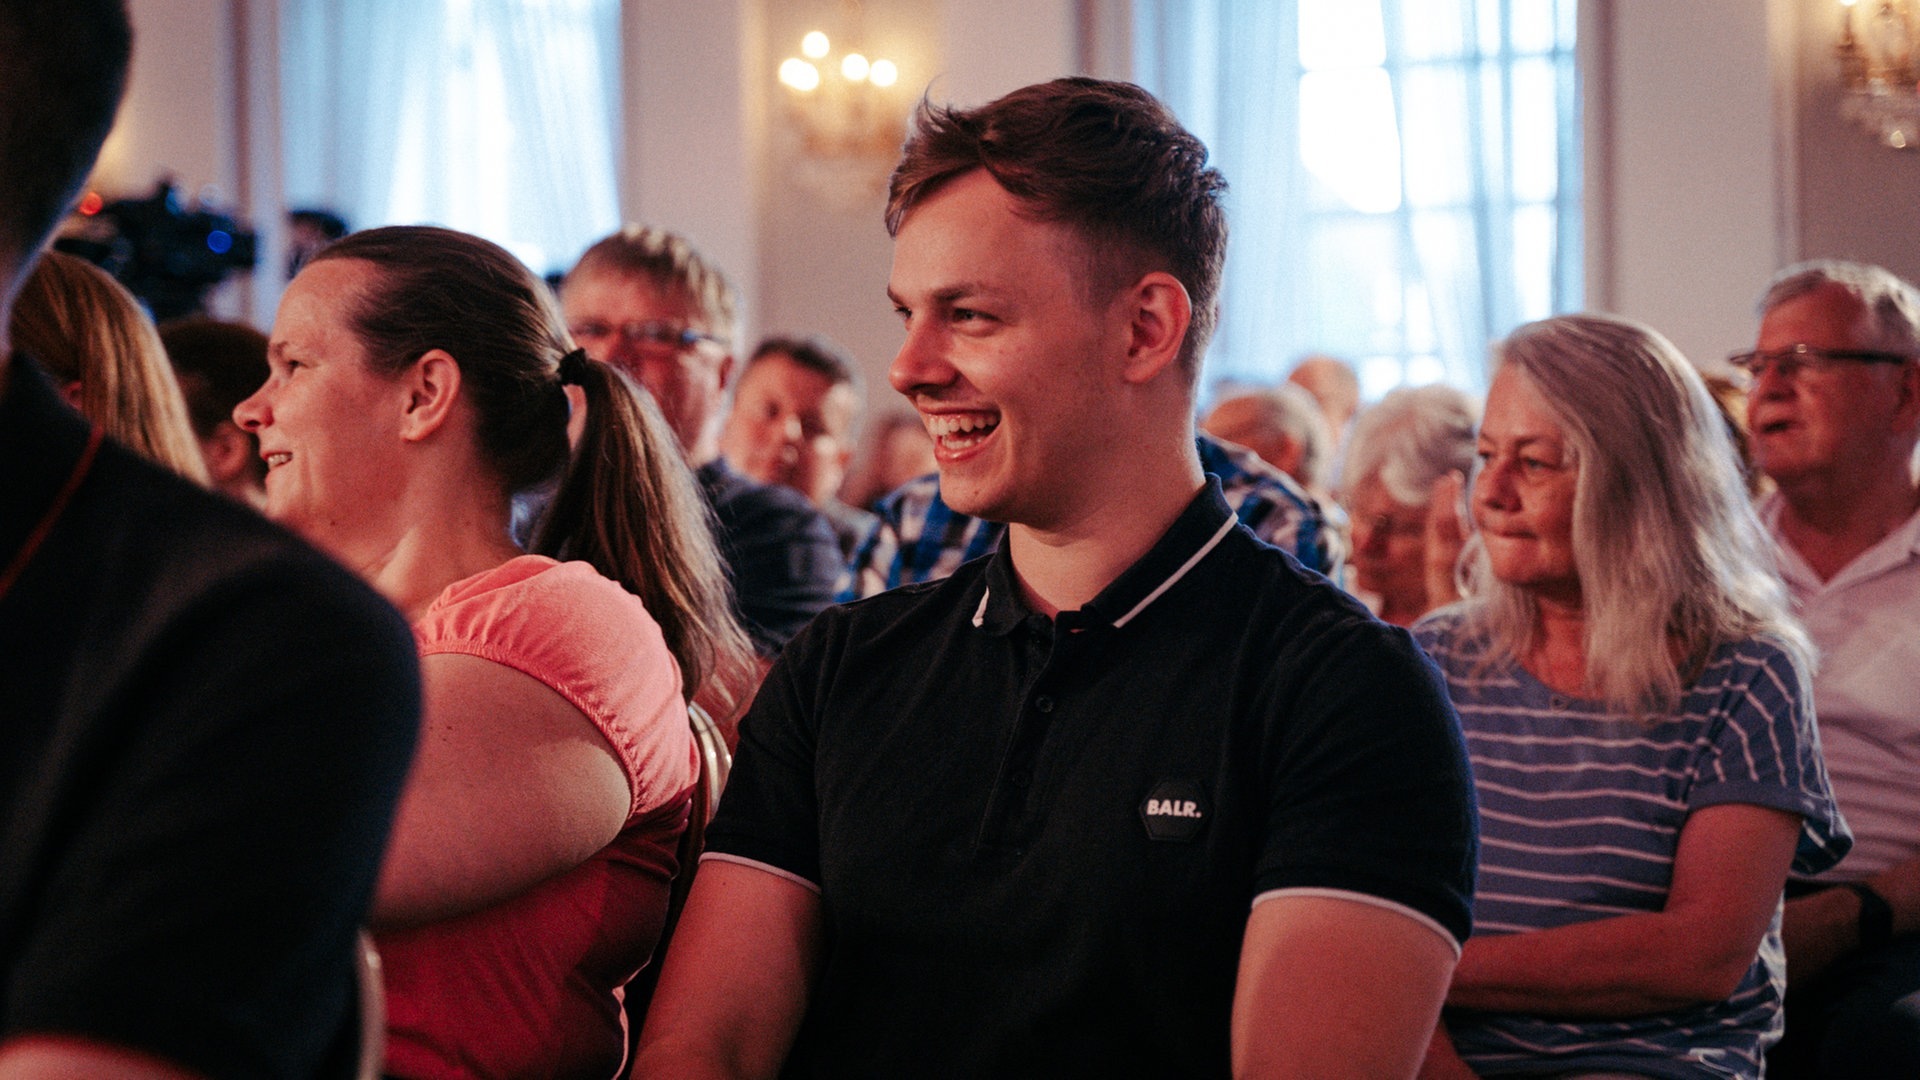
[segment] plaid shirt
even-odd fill
[[[937,473],[908,482],[883,498],[877,507],[881,519],[856,549],[840,582],[838,601],[847,602],[904,585],[948,577],[962,564],[994,551],[1006,526],[961,514],[948,507],[940,498]],[[1219,477],[1226,500],[1237,516],[1257,537],[1294,555],[1301,564],[1338,581],[1343,556],[1337,531],[1329,527],[1328,512],[1293,480],[1250,451],[1203,434],[1196,441],[1203,471]]]

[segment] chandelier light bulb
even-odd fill
[[[841,73],[849,82],[859,82],[867,79],[870,69],[869,61],[861,53],[848,53],[843,59],[841,65]]]
[[[797,91],[810,92],[819,86],[821,79],[818,69],[812,64],[795,56],[782,62],[778,72],[779,78],[782,83]]]
[[[873,85],[884,88],[894,85],[898,78],[898,69],[892,61],[884,59],[878,59],[872,63],[868,76],[869,80]]]
[[[830,43],[826,33],[817,30],[808,33],[802,38],[801,51],[806,58],[817,60],[826,57],[830,50]]]

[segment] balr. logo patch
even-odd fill
[[[1164,780],[1156,784],[1141,805],[1140,814],[1150,839],[1158,841],[1184,842],[1192,840],[1202,828],[1208,815],[1208,809],[1198,784],[1190,781]]]

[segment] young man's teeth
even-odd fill
[[[997,427],[998,417],[984,414],[957,414],[928,417],[929,432],[939,443],[951,449],[962,449],[974,445],[983,440]]]
[[[265,459],[267,466],[271,469],[287,463],[291,458],[291,454],[282,452],[267,455]]]

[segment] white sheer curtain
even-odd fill
[[[617,183],[619,115],[619,0],[282,0],[283,116],[287,199],[292,206],[319,206],[339,212],[356,228],[399,223],[437,223],[475,233],[501,243],[540,273],[564,270],[586,245],[618,226]]]
[[[1575,0],[1135,0],[1135,78],[1162,97],[1209,147],[1228,181],[1231,234],[1221,327],[1209,355],[1209,377],[1272,382],[1306,352],[1329,352],[1357,363],[1369,399],[1402,382],[1446,381],[1469,389],[1484,389],[1486,346],[1521,322],[1581,306],[1579,97],[1574,66]]]

